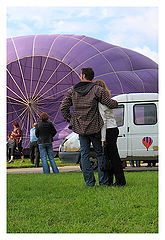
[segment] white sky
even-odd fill
[[[25,35],[42,34],[74,34],[90,36],[107,42],[137,51],[158,62],[158,7],[101,7],[50,7],[34,7],[36,6],[22,7],[7,7],[7,37],[21,36]]]
[[[21,36],[25,35],[42,34],[74,34],[90,36],[107,42],[137,51],[158,62],[158,7],[116,7],[101,6],[97,7],[94,6],[90,7],[52,7],[48,6],[44,7],[40,6],[36,7],[37,6],[20,7],[22,6],[12,7],[7,7],[7,37]]]

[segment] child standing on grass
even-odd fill
[[[10,160],[11,158],[11,150],[13,146],[13,142],[14,144],[11,134],[8,135],[7,148],[7,160]]]
[[[118,151],[117,144],[117,140],[119,132],[114,116],[113,111],[113,109],[109,109],[108,107],[104,105],[99,102],[99,111],[102,118],[104,122],[104,125],[101,130],[101,137],[102,145],[103,147],[106,141],[107,149],[107,157],[111,160],[112,166],[111,170],[109,172],[109,183],[110,185],[119,186],[124,186],[126,183],[121,161]],[[107,88],[105,82],[101,80],[95,80],[94,83],[104,88],[108,95],[110,99],[111,97],[110,92]],[[115,176],[116,181],[113,185],[113,176]]]

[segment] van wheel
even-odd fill
[[[98,163],[97,158],[95,152],[90,152],[90,159],[92,166],[93,170],[96,171],[97,171],[98,167]],[[81,158],[80,160],[80,168],[82,171]]]

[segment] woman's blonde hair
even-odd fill
[[[111,98],[111,94],[106,85],[104,81],[102,80],[95,80],[94,83],[104,88],[106,91],[109,97],[110,98]]]

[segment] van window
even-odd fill
[[[115,108],[114,111],[114,116],[118,127],[125,125],[124,124],[124,105],[118,105],[118,108]]]
[[[157,123],[157,112],[156,105],[153,103],[149,104],[135,104],[134,107],[134,124],[139,125],[153,125]]]

